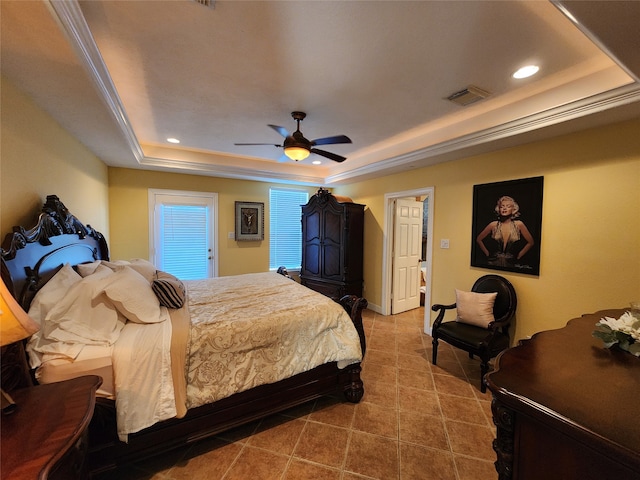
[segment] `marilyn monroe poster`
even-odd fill
[[[543,176],[524,179],[478,185],[474,186],[471,265],[484,268],[516,272],[533,275],[539,275],[542,209]]]

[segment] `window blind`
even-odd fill
[[[302,240],[301,223],[301,206],[308,202],[309,195],[307,191],[288,189],[275,189],[270,189],[270,213],[269,217],[270,227],[270,269],[276,269],[281,266],[294,270],[300,269],[301,263]]]
[[[208,250],[208,220],[209,216],[208,207],[195,205],[177,205],[161,204],[161,222],[160,230],[162,237],[161,243],[162,247],[162,270],[184,280],[208,278],[208,258],[210,254]]]

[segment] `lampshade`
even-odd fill
[[[10,293],[4,282],[0,280],[0,345],[3,346],[13,343],[28,337],[40,329],[39,325],[24,311]]]
[[[289,158],[296,161],[300,161],[306,159],[310,154],[309,150],[302,147],[295,146],[285,147],[284,151],[285,155]]]

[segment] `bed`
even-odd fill
[[[179,447],[323,396],[339,393],[348,401],[358,403],[364,394],[360,365],[366,346],[361,314],[367,303],[365,299],[347,295],[337,303],[277,273],[261,273],[184,283],[149,268],[149,262],[138,260],[112,262],[104,236],[76,218],[56,196],[48,196],[34,227],[15,227],[2,244],[2,278],[19,303],[35,317],[42,311],[43,329],[26,342],[29,355],[25,354],[23,342],[2,348],[2,389],[9,391],[38,382],[46,383],[84,374],[99,374],[103,379],[89,433],[89,468],[94,474]],[[81,302],[73,295],[86,283],[92,286],[92,309],[98,294],[107,296],[117,312],[108,311],[106,319],[118,318],[114,327],[93,310],[80,315],[104,328],[104,337],[93,337],[75,352],[58,354],[61,348],[77,348],[74,335],[82,335],[82,324],[51,323],[57,316],[51,312],[74,310]],[[182,287],[183,303],[175,304],[154,289],[160,277],[169,278],[169,285]],[[138,309],[149,290],[156,294],[159,313]],[[128,282],[135,277],[137,283],[142,277],[149,283],[136,290],[136,305],[121,297],[134,289]],[[156,381],[147,392],[129,396],[124,393],[131,384]],[[152,369],[142,362],[147,356],[142,344],[161,356],[150,362],[164,367]],[[142,423],[126,423],[129,409],[148,416]],[[123,384],[128,363],[136,365],[128,384]],[[61,299],[53,306],[44,301],[55,297]],[[38,338],[46,330],[48,341]]]

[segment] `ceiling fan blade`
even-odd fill
[[[270,143],[234,143],[234,145],[239,146],[269,146],[282,147],[283,145],[276,144]]]
[[[314,153],[323,156],[337,162],[342,162],[346,160],[346,157],[341,156],[333,153],[318,149],[312,148],[309,152]]]
[[[276,131],[282,136],[285,138],[289,137],[291,135],[288,131],[288,130],[283,127],[269,124],[268,126],[275,130]]]
[[[313,140],[311,142],[311,146],[318,145],[337,144],[352,143],[351,139],[344,135],[335,135],[337,136],[326,137]]]

